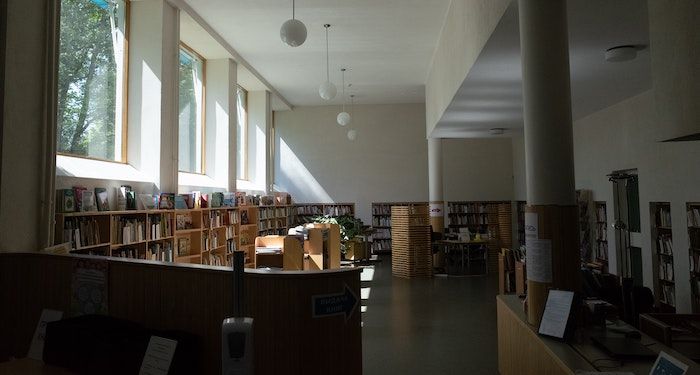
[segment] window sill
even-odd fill
[[[178,172],[178,181],[179,187],[184,188],[188,191],[192,190],[196,190],[199,188],[222,189],[225,190],[227,189],[226,183],[223,184],[207,175],[183,172]]]
[[[149,182],[153,182],[153,179],[128,164],[117,163],[62,155],[56,155],[56,176],[98,179],[122,181]]]

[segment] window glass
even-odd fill
[[[237,135],[237,179],[247,179],[247,148],[248,110],[247,91],[238,85],[236,88],[238,122]]]
[[[181,47],[179,58],[179,170],[192,173],[203,173],[203,104],[204,98],[203,93],[204,67],[203,60],[193,52]]]
[[[61,0],[59,47],[57,137],[57,152],[67,154],[116,161],[124,161],[124,151],[123,136],[125,131],[124,104],[126,17],[126,3],[122,0]]]

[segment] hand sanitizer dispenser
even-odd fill
[[[233,264],[234,286],[234,317],[226,318],[222,324],[222,375],[253,375],[253,319],[249,317],[243,317],[243,312],[244,290],[243,286],[244,272],[244,253],[240,251],[235,251]]]

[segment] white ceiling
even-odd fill
[[[648,26],[646,0],[568,0],[572,109],[574,121],[651,88],[650,62],[648,49],[641,51],[635,60],[621,63],[609,63],[604,60],[604,53],[607,48],[619,45],[648,45]],[[430,136],[449,138],[478,137],[490,137],[489,128],[504,128],[508,130],[500,137],[506,137],[522,132],[523,122],[522,116],[521,69],[517,1],[513,1],[502,18],[458,92]]]
[[[308,31],[307,41],[298,48],[287,47],[279,38],[280,25],[291,16],[292,0],[184,0],[292,105],[303,106],[341,103],[340,94],[329,103],[321,99],[317,92],[318,85],[325,80],[325,32],[322,24],[328,23],[332,25],[329,32],[331,77],[340,92],[340,67],[347,67],[346,82],[351,83],[357,104],[425,102],[424,86],[428,68],[450,0],[296,0],[296,18],[304,22]]]

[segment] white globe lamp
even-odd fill
[[[303,22],[296,19],[290,19],[284,22],[280,30],[280,37],[284,43],[292,47],[297,47],[302,45],[305,41],[307,37],[307,29]]]
[[[350,141],[354,141],[356,139],[357,135],[357,131],[353,129],[352,129],[347,132],[347,136]]]
[[[346,126],[350,123],[352,119],[350,114],[346,112],[342,112],[337,115],[337,120],[338,124],[342,126]]]
[[[324,99],[325,100],[330,100],[334,99],[337,94],[337,89],[335,85],[331,82],[330,81],[326,81],[320,85],[318,90],[320,97]]]

